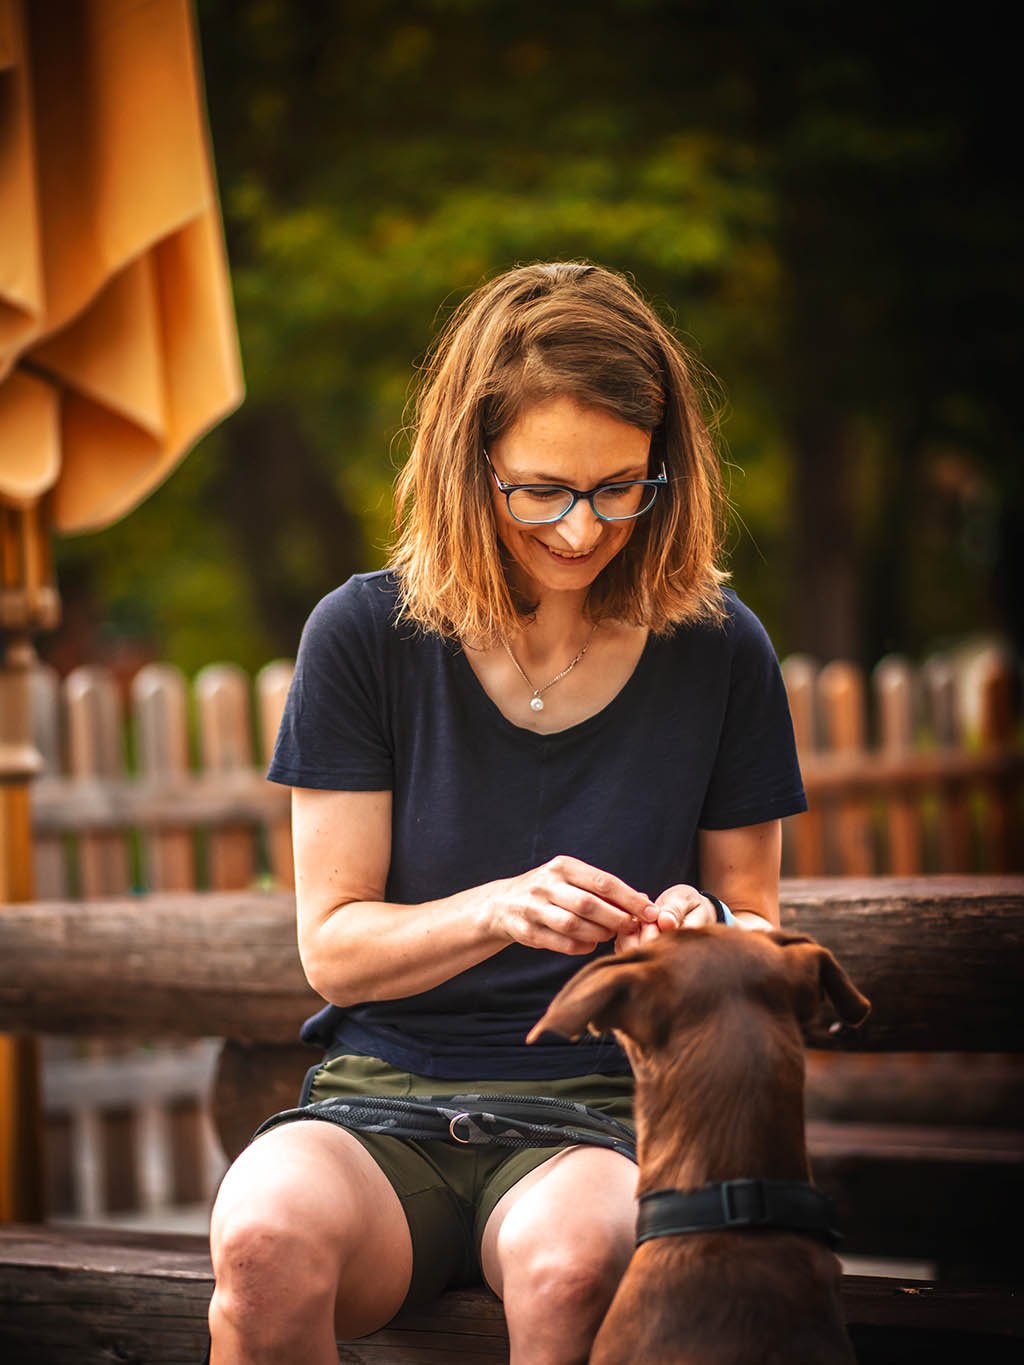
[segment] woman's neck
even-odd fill
[[[586,593],[555,593],[546,595],[538,604],[532,616],[509,642],[524,666],[550,663],[581,648],[593,632],[594,626],[585,613]]]

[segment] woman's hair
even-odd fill
[[[496,528],[493,484],[484,453],[533,404],[561,396],[600,410],[652,435],[649,474],[656,476],[663,462],[669,479],[650,511],[638,519],[631,538],[591,585],[586,610],[593,621],[617,619],[664,635],[677,625],[725,618],[721,587],[728,575],[717,566],[723,531],[723,498],[718,457],[702,413],[697,363],[622,275],[601,267],[575,262],[516,267],[477,289],[456,310],[431,349],[416,400],[413,448],[395,486],[398,535],[390,563],[402,583],[403,618],[435,632],[483,646],[513,634],[529,615],[532,605],[518,600],[509,584]]]

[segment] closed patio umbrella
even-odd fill
[[[50,534],[98,529],[123,516],[158,485],[203,434],[240,404],[243,388],[219,207],[212,169],[191,3],[181,0],[0,0],[0,693],[0,903],[31,897],[28,783],[37,764],[28,727],[27,684],[32,634],[55,625],[60,609],[50,567]],[[26,1121],[34,1064],[24,1041],[0,1041],[0,1219],[40,1213]]]

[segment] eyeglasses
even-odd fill
[[[581,499],[588,501],[596,517],[604,521],[622,521],[634,519],[651,509],[656,499],[658,490],[667,486],[668,481],[664,463],[657,478],[602,484],[586,491],[554,484],[510,484],[501,480],[485,452],[486,459],[499,490],[505,497],[510,515],[518,522],[526,524],[543,524],[557,522],[569,514]]]

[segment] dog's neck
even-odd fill
[[[777,1017],[737,1001],[729,1009],[717,1013],[711,1026],[671,1039],[669,1047],[650,1057],[624,1038],[637,1077],[636,1106],[640,1176],[639,1192],[668,1187],[687,1189],[722,1180],[745,1178],[808,1180],[810,1173],[804,1131],[804,1054],[802,1038],[794,1021]]]

